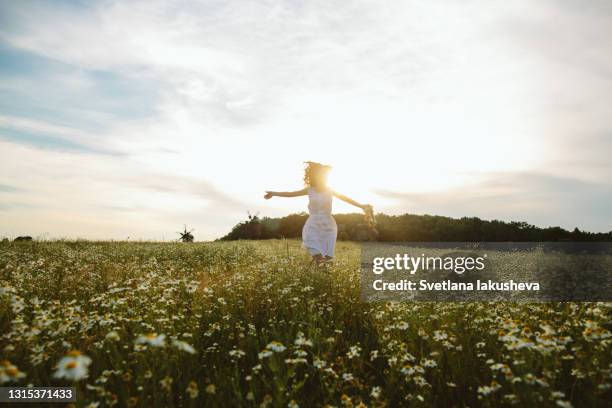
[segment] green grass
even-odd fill
[[[309,260],[296,241],[239,242],[201,244],[65,242],[2,244],[0,248],[0,336],[0,380],[15,380],[17,385],[76,385],[79,407],[98,402],[102,406],[248,406],[359,406],[536,406],[606,406],[611,398],[610,303],[542,303],[520,304],[498,303],[361,303],[359,293],[359,246],[351,243],[338,243],[336,264],[328,270],[308,269]],[[73,349],[92,359],[86,370],[89,376],[74,381],[53,377],[59,361]],[[165,336],[163,346],[137,344],[137,340],[148,333]],[[183,350],[191,345],[196,353]]]

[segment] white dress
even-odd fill
[[[335,220],[332,215],[332,191],[318,192],[313,188],[308,188],[309,204],[308,203],[309,216],[303,228],[302,235],[303,245],[312,256],[319,254],[323,256],[333,257],[335,244],[337,236],[337,226]]]

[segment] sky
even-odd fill
[[[612,230],[612,116],[612,4],[608,1],[413,1],[391,2],[369,1],[108,1],[0,1],[0,236],[30,235],[45,238],[132,239],[174,240],[184,223],[195,230],[196,241],[219,238],[250,213],[278,217],[306,209],[306,198],[262,200],[264,191],[302,189],[303,160],[332,164],[331,187],[386,214],[432,214],[456,217],[471,216],[599,232]],[[334,212],[355,211],[345,203],[334,203]]]

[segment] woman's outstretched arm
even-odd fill
[[[295,191],[287,192],[282,192],[266,191],[266,193],[264,196],[265,199],[269,199],[275,196],[280,197],[294,197],[303,196],[308,194],[307,188],[303,188],[305,189]]]
[[[354,200],[349,197],[335,191],[333,192],[334,196],[343,201],[361,209],[364,210],[370,205],[366,204],[361,204]]]

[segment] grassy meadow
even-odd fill
[[[0,249],[0,385],[73,385],[77,388],[78,406],[105,406],[188,407],[195,406],[296,407],[325,406],[348,407],[441,406],[541,406],[558,407],[607,406],[612,396],[611,303],[374,303],[361,303],[359,291],[359,245],[339,241],[336,264],[327,269],[309,269],[309,260],[296,241],[185,243],[117,243],[73,242],[1,243]]]

